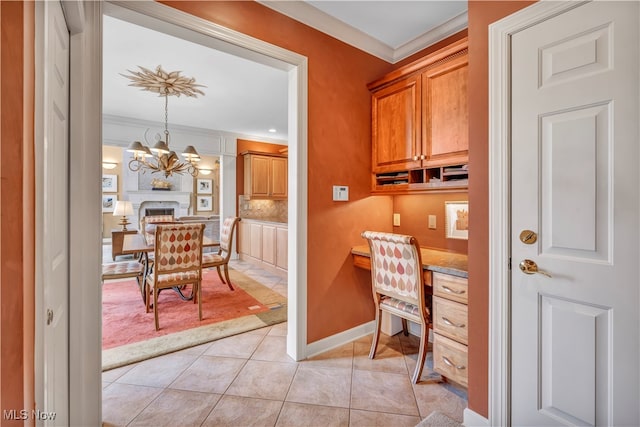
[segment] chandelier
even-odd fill
[[[148,169],[152,173],[163,173],[166,178],[170,177],[173,173],[180,174],[190,173],[193,177],[198,176],[198,169],[197,164],[201,159],[195,148],[189,144],[181,154],[185,160],[181,161],[177,154],[169,148],[170,137],[168,129],[168,96],[182,96],[194,97],[205,94],[197,87],[205,87],[195,83],[195,79],[179,75],[181,71],[165,72],[159,64],[155,72],[138,65],[140,72],[127,70],[131,75],[120,74],[131,80],[130,86],[138,87],[142,90],[154,92],[165,98],[164,113],[164,140],[160,139],[154,146],[150,148],[139,141],[133,141],[126,151],[133,153],[133,158],[128,164],[130,171],[145,173]]]

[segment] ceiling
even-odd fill
[[[182,75],[194,77],[206,94],[197,98],[169,97],[168,118],[170,125],[180,125],[231,132],[275,142],[287,142],[287,72],[262,64],[109,16],[104,16],[103,41],[103,114],[159,122],[164,121],[164,102],[157,95],[129,86],[130,80],[122,76],[128,70],[137,71],[139,65],[152,70],[160,64],[165,71],[182,71]],[[261,1],[262,4],[389,62],[393,63],[467,27],[467,1],[346,1]]]

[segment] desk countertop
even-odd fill
[[[466,278],[468,277],[468,260],[467,255],[454,253],[433,249],[425,248],[421,248],[422,265],[424,269]],[[360,245],[352,248],[351,253],[354,255],[358,255],[370,258],[370,250],[368,245]]]

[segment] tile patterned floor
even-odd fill
[[[438,410],[461,422],[463,410],[467,405],[465,390],[452,384],[442,383],[423,374],[423,381],[415,385],[410,382],[410,376],[416,364],[418,337],[397,335],[392,337],[381,335],[377,359],[367,359],[372,336],[365,337],[304,361],[296,362],[286,355],[286,322],[238,335],[112,370],[103,373],[103,426],[414,426],[433,411]],[[245,262],[235,261],[232,266],[286,296],[286,280],[262,271]]]

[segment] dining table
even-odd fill
[[[147,275],[151,273],[151,264],[149,261],[149,254],[154,251],[154,242],[149,243],[142,233],[137,233],[135,234],[128,234],[124,236],[123,244],[121,253],[124,255],[138,255],[140,261],[144,266],[143,275],[143,279],[140,283],[140,290],[143,302],[146,304],[145,284]],[[219,246],[220,242],[205,235],[203,237],[203,249]],[[191,300],[193,296],[186,297],[179,286],[172,289],[177,292],[182,299],[187,300]]]

